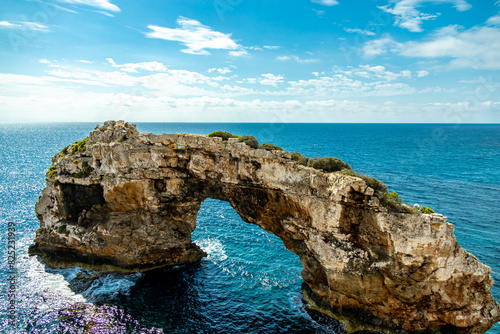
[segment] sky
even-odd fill
[[[100,122],[110,119],[122,119],[132,122],[274,122],[385,123],[500,123],[500,0],[285,0],[2,0],[0,7],[0,122]]]

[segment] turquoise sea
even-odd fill
[[[7,333],[339,333],[334,323],[312,317],[305,311],[300,290],[302,266],[297,256],[286,250],[279,239],[257,227],[243,222],[228,203],[209,199],[202,204],[193,240],[209,254],[201,263],[129,275],[98,275],[78,268],[52,269],[26,253],[39,224],[34,212],[34,205],[45,184],[45,174],[53,155],[67,145],[83,138],[95,127],[96,123],[54,123],[50,124],[0,124],[0,246],[2,253],[0,268],[0,332]],[[308,156],[335,156],[349,163],[353,169],[376,177],[384,182],[407,202],[428,206],[445,215],[453,223],[459,244],[491,268],[496,283],[492,290],[495,300],[500,301],[500,150],[500,125],[328,124],[248,124],[138,123],[138,130],[156,133],[181,132],[207,134],[215,130],[222,130],[241,135],[253,135],[261,142],[270,142],[290,151],[297,151]],[[16,252],[15,299],[16,326],[9,326],[9,280],[11,276],[7,256],[9,222],[15,223]],[[500,325],[496,324],[488,333],[500,333]]]

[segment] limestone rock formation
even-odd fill
[[[500,319],[500,308],[489,292],[493,284],[489,268],[459,246],[453,233],[454,227],[440,214],[403,214],[390,212],[382,205],[362,179],[337,173],[328,173],[302,166],[291,160],[289,152],[253,149],[235,140],[224,141],[202,135],[138,133],[135,126],[124,122],[107,121],[103,126],[97,126],[87,139],[69,146],[53,157],[46,185],[36,206],[36,213],[41,223],[30,252],[41,255],[47,263],[72,265],[84,263],[109,270],[140,270],[199,261],[206,254],[191,241],[191,234],[195,228],[197,213],[203,200],[209,197],[229,202],[245,222],[255,224],[281,238],[288,249],[299,256],[304,268],[302,272],[304,297],[309,306],[344,321],[347,331],[368,329],[399,333],[422,331],[437,333],[444,328],[454,329],[460,333],[482,333]]]

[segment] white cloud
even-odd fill
[[[362,49],[365,57],[370,57],[383,55],[391,52],[403,56],[417,58],[428,58],[433,59],[442,58],[446,61],[447,58],[452,58],[447,65],[448,68],[453,69],[465,68],[495,70],[500,69],[500,63],[497,58],[500,53],[500,27],[482,26],[477,26],[464,31],[462,27],[454,25],[439,29],[425,40],[421,41],[411,41],[403,43],[399,43],[395,41],[390,37],[385,37],[381,39],[367,42]]]
[[[457,120],[449,118],[459,115],[462,121],[477,122],[498,122],[500,103],[488,100],[478,103],[459,102],[455,103],[444,102],[440,103],[374,102],[364,100],[331,98],[302,101],[295,98],[280,100],[276,99],[264,100],[258,98],[241,100],[234,98],[215,96],[193,96],[177,97],[166,94],[148,95],[141,91],[127,90],[119,92],[98,93],[91,91],[82,91],[81,87],[66,87],[43,78],[0,73],[0,99],[2,103],[0,121],[7,122],[87,121],[100,122],[110,119],[124,118],[131,122],[144,121],[148,122],[171,121],[212,122],[216,121],[235,122],[268,122],[272,120],[279,122],[361,122],[442,122],[449,123]],[[16,94],[11,94],[14,85]]]
[[[41,59],[40,58],[39,63],[46,65],[48,65],[48,67],[56,68],[60,68],[62,66],[54,63],[57,63],[57,61],[53,62],[47,59]]]
[[[428,2],[437,3],[451,3],[459,11],[466,11],[472,7],[469,3],[464,0],[397,0],[394,6],[390,8],[389,5],[383,6],[377,6],[382,10],[395,16],[395,25],[413,32],[419,32],[423,31],[421,27],[424,21],[435,19],[438,16],[434,14],[428,14],[420,12],[417,8]]]
[[[113,4],[108,0],[57,0],[58,2],[76,5],[84,5],[108,11],[116,12],[120,12],[120,8],[117,6]]]
[[[384,37],[377,40],[373,40],[366,43],[362,49],[365,57],[372,57],[382,55],[387,53],[395,48],[397,48],[400,44],[396,42],[390,37]]]
[[[284,77],[281,75],[276,75],[269,73],[265,74],[263,74],[260,76],[264,77],[259,79],[259,83],[262,85],[268,85],[272,86],[277,87],[278,83],[283,83],[284,81]]]
[[[230,51],[229,54],[231,56],[237,57],[246,55],[249,53],[245,50],[240,50],[236,51]]]
[[[462,83],[473,84],[478,85],[479,84],[483,87],[492,92],[496,91],[500,86],[500,82],[496,82],[491,74],[487,77],[481,76],[473,78],[474,79],[468,80],[461,80],[458,82]]]
[[[334,73],[339,73],[348,77],[361,77],[367,79],[378,81],[386,82],[390,82],[395,81],[401,79],[412,79],[412,71],[408,70],[403,70],[398,73],[396,72],[388,71],[385,66],[379,65],[372,66],[370,65],[359,65],[359,68],[351,68],[348,70],[336,69]]]
[[[34,31],[43,32],[48,32],[49,30],[49,28],[45,25],[39,23],[33,22],[20,22],[22,26],[23,25],[27,29]]]
[[[327,6],[332,6],[337,5],[340,3],[336,0],[310,0],[314,3],[316,3]]]
[[[281,46],[274,46],[264,45],[263,48],[272,50],[276,50],[281,48]]]
[[[457,26],[444,28],[437,32],[430,40],[421,42],[408,42],[400,45],[399,54],[408,57],[435,58],[453,58],[449,63],[449,68],[456,68],[491,69],[491,70],[500,69],[500,63],[497,58],[500,53],[500,28],[494,27],[475,27],[461,32]]]
[[[120,71],[98,71],[85,67],[78,69],[71,67],[60,66],[48,72],[50,80],[75,84],[105,87],[102,89],[113,89],[129,87],[138,87],[144,91],[143,95],[192,96],[213,96],[228,97],[253,95],[262,96],[289,96],[305,98],[322,98],[336,96],[350,97],[363,96],[389,96],[414,93],[416,91],[405,82],[413,77],[412,71],[407,70],[393,72],[380,65],[361,65],[357,68],[337,69],[329,75],[324,72],[312,72],[314,78],[295,81],[286,81],[284,75],[277,75],[270,73],[263,74],[256,78],[236,79],[236,76],[228,77],[221,75],[229,73],[229,68],[214,68],[208,69],[208,73],[219,73],[219,76],[209,77],[197,72],[182,70],[176,70],[165,68],[163,64],[156,62],[133,63],[121,65],[115,63],[112,58],[106,59],[112,67],[120,69]],[[237,86],[236,84],[254,85],[258,83],[262,86],[271,86],[280,89],[262,90]],[[153,74],[138,72],[139,69],[144,70],[158,70]],[[51,61],[43,60],[50,67],[55,67]],[[223,80],[228,82],[222,85]]]
[[[486,24],[489,25],[496,26],[500,26],[500,15],[496,15],[496,16],[491,17],[487,20]]]
[[[0,28],[8,28],[21,27],[20,25],[14,24],[7,21],[0,21]]]
[[[78,60],[78,62],[86,64],[92,64],[93,62],[92,61],[84,60]]]
[[[323,75],[327,74],[323,71],[321,72],[312,72],[312,74],[316,77],[318,77],[319,75]]]
[[[163,72],[154,73],[142,72],[127,72],[109,66],[107,71],[99,71],[86,66],[76,69],[72,66],[50,69],[45,76],[32,76],[0,73],[0,121],[86,121],[103,120],[120,116],[132,121],[233,121],[244,122],[266,121],[278,112],[289,117],[280,121],[315,122],[360,122],[382,122],[447,122],[443,115],[457,110],[474,115],[469,121],[500,121],[500,104],[492,88],[477,102],[449,103],[441,98],[454,87],[420,87],[416,89],[409,84],[428,74],[427,71],[396,70],[377,64],[369,64],[355,67],[335,68],[331,73],[317,72],[307,75],[301,80],[287,81],[284,75],[268,73],[251,78],[241,79],[221,76],[211,77],[194,71],[167,69]],[[423,100],[429,97],[440,97],[441,103],[411,103],[400,101]],[[458,96],[467,101],[467,93],[461,88],[461,92],[453,94],[453,101]],[[57,61],[41,60],[45,64],[51,65]],[[208,72],[222,74],[217,67]],[[75,115],[85,115],[80,119],[69,118]],[[391,102],[388,97],[394,97],[398,102]],[[157,62],[146,62],[138,64],[151,64]],[[383,104],[378,100],[390,101]],[[66,113],[70,109],[75,113]]]
[[[417,77],[420,78],[424,77],[429,75],[429,72],[425,70],[419,70],[421,71],[417,71]]]
[[[70,71],[62,69],[57,69],[49,72],[48,74],[59,79],[66,79],[67,82],[73,82],[93,86],[112,87],[110,86],[133,87],[139,83],[139,79],[119,71],[109,72],[98,72]]]
[[[250,84],[255,84],[257,83],[257,79],[255,78],[246,78],[242,80],[238,80],[237,83],[241,84],[245,83]]]
[[[401,77],[411,79],[412,75],[412,72],[408,70],[404,70],[400,72]]]
[[[310,98],[342,97],[392,96],[413,94],[417,93],[416,89],[410,86],[413,76],[412,71],[406,69],[398,72],[388,71],[385,66],[377,65],[361,65],[357,67],[341,68],[335,68],[332,74],[328,75],[324,73],[313,72],[314,79],[292,81],[288,82],[291,86],[287,90],[288,95],[295,96],[306,96]]]
[[[104,11],[94,11],[97,13],[110,17],[115,17],[114,15],[108,12]]]
[[[373,36],[376,34],[372,32],[373,31],[358,29],[344,28],[345,31],[349,33],[357,33],[362,34],[368,36]]]
[[[228,68],[226,67],[224,68],[210,68],[208,71],[208,73],[217,72],[221,74],[225,74],[233,72]]]
[[[152,25],[147,26],[151,31],[145,34],[149,38],[155,38],[173,41],[177,41],[185,45],[187,48],[180,51],[186,53],[200,55],[208,55],[211,53],[205,49],[212,49],[235,50],[233,56],[239,56],[247,53],[242,46],[238,44],[231,38],[231,34],[226,34],[213,30],[209,27],[202,24],[198,21],[183,17],[179,17],[177,20],[178,28],[168,28]]]
[[[118,68],[126,72],[135,73],[139,72],[136,70],[143,70],[153,72],[163,72],[167,71],[167,69],[164,64],[155,61],[151,62],[131,63],[124,64],[122,65],[116,64],[112,58],[108,58],[106,59],[112,66],[113,67]]]
[[[286,61],[291,60],[291,57],[289,56],[280,56],[276,57],[277,60],[282,61]]]
[[[319,61],[319,59],[312,58],[308,59],[302,59],[294,55],[290,56],[280,56],[276,57],[276,60],[283,61],[287,61],[292,60],[297,62],[298,63],[314,63]]]
[[[49,32],[50,30],[47,26],[39,23],[33,22],[26,22],[22,21],[14,23],[11,23],[7,21],[0,21],[0,28],[22,29],[28,31],[45,32]]]

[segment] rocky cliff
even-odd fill
[[[209,197],[229,202],[242,219],[280,237],[288,249],[299,256],[304,268],[302,272],[304,297],[309,306],[344,322],[348,331],[371,329],[402,333],[420,331],[436,333],[455,330],[461,333],[482,333],[500,319],[500,308],[489,293],[493,283],[489,268],[458,246],[453,232],[455,228],[440,214],[406,214],[389,212],[362,179],[337,173],[327,173],[292,162],[290,152],[253,149],[243,143],[200,135],[138,133],[135,126],[127,123],[110,121],[95,128],[88,138],[67,147],[52,158],[52,165],[47,174],[47,183],[36,205],[36,213],[41,223],[29,252],[38,254],[49,263],[60,265],[85,264],[107,270],[143,270],[198,261],[206,254],[191,241],[191,234],[195,228],[197,213],[203,200]]]

